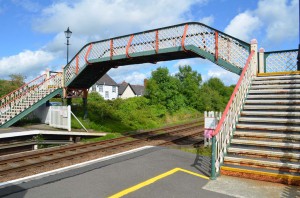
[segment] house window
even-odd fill
[[[99,92],[103,92],[103,85],[99,85]]]
[[[112,92],[115,93],[116,91],[116,86],[113,86],[112,88]]]
[[[109,92],[107,91],[105,91],[105,98],[109,98]]]
[[[92,92],[95,92],[96,90],[96,86],[94,86],[96,85],[92,86]]]

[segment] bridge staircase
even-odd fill
[[[4,96],[0,100],[0,128],[5,128],[10,126],[43,104],[44,104],[50,99],[56,96],[62,94],[62,73],[56,73],[47,72],[47,74],[44,74],[25,84],[18,89]]]
[[[300,185],[300,100],[300,75],[286,75],[284,76],[256,77],[253,80],[238,121],[236,125],[236,129],[231,140],[230,146],[224,159],[224,163],[221,167],[221,173],[224,174],[262,180]]]

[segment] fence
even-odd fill
[[[69,131],[71,131],[71,106],[50,106],[49,115],[49,125],[52,127],[64,129],[66,129]]]

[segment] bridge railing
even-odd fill
[[[211,134],[212,138],[212,162],[211,177],[214,179],[220,172],[220,167],[223,162],[225,156],[227,152],[227,149],[229,145],[235,129],[237,120],[245,100],[253,78],[256,74],[257,70],[257,44],[253,43],[252,50],[246,62],[237,84],[226,107],[218,124],[214,132]]]
[[[267,52],[266,51],[265,53],[263,49],[260,52],[260,54],[259,58],[263,60],[258,61],[263,65],[261,66],[260,64],[260,73],[282,72],[290,72],[297,71],[297,63],[298,49],[277,51]]]
[[[44,81],[48,77],[46,76],[48,75],[45,74],[41,75],[31,81],[27,83],[26,83],[19,88],[15,90],[0,98],[0,114],[8,109],[10,103],[21,96],[29,90],[30,88],[35,86],[39,84]]]
[[[160,53],[162,50],[176,47],[176,48],[185,50],[185,46],[192,45],[206,53],[206,56],[218,64],[218,60],[222,60],[232,65],[237,68],[242,69],[245,64],[250,52],[250,44],[240,40],[203,24],[194,22],[192,23],[187,23],[133,34],[90,43],[84,46],[64,68],[64,73],[65,85],[67,86],[78,73],[93,59],[112,60],[124,58],[130,58],[132,54],[142,52]]]
[[[47,75],[45,74],[44,74],[25,84],[23,86],[16,90],[6,95],[0,99],[0,116],[4,114],[14,106],[27,99],[31,99],[29,98],[34,95],[39,93],[43,94],[44,91],[50,90],[50,92],[62,87],[62,73],[60,72],[56,74],[51,76],[47,79]]]

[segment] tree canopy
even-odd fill
[[[173,77],[169,72],[168,68],[163,68],[161,67],[156,70],[152,72],[152,75],[149,80],[146,87],[146,97],[150,99],[151,104],[159,104],[166,107],[171,113],[181,108],[190,107],[202,112],[211,110],[218,111],[222,111],[225,107],[228,101],[233,90],[233,86],[225,86],[223,82],[218,78],[214,77],[203,83],[201,75],[197,71],[193,71],[190,65],[179,66],[179,71]]]
[[[20,87],[24,84],[25,76],[24,76],[20,74],[12,74],[9,76],[10,78],[11,79],[7,80],[0,79],[0,97],[1,97]]]

